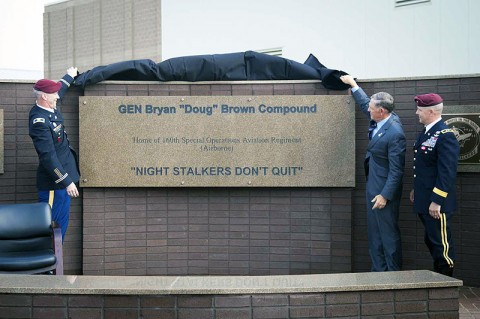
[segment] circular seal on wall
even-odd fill
[[[480,127],[476,123],[469,119],[464,117],[455,117],[447,120],[445,122],[453,131],[460,145],[460,160],[466,160],[478,154],[478,149],[480,141]]]

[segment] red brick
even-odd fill
[[[252,319],[268,319],[287,318],[288,316],[288,308],[286,307],[254,307],[253,310],[253,314]]]
[[[331,304],[350,304],[354,303],[358,304],[360,301],[360,294],[355,292],[335,292],[337,293],[332,293],[326,294],[326,304],[330,305]]]
[[[459,295],[459,289],[456,287],[452,288],[443,288],[429,289],[429,299],[450,299],[454,298],[458,299]]]
[[[392,291],[368,291],[366,292],[362,292],[361,295],[361,302],[364,303],[372,303],[372,302],[376,303],[380,302],[393,301],[394,299],[394,292]]]
[[[444,299],[442,300],[429,300],[428,303],[428,307],[429,311],[458,311],[459,307],[459,303],[458,299]]]
[[[67,308],[56,308],[44,307],[38,308],[40,307],[34,307],[33,310],[32,318],[35,319],[62,319],[67,318]]]
[[[55,307],[66,307],[68,303],[67,304],[68,297],[66,296],[54,295],[34,295],[33,298],[33,306],[36,307],[44,306]]]
[[[72,296],[69,296],[68,301],[68,306],[71,308],[79,307],[84,308],[100,308],[103,306],[104,300],[103,296],[83,295],[76,295]]]
[[[290,318],[324,318],[325,316],[325,310],[324,306],[311,306],[307,307],[291,307],[290,310]]]
[[[23,307],[32,305],[32,296],[25,295],[7,294],[0,294],[0,306],[19,306]]]
[[[31,311],[30,307],[6,307],[0,306],[0,318],[8,319],[12,319],[16,318],[21,319],[26,318],[24,319],[31,318]]]
[[[326,309],[325,315],[327,317],[358,316],[360,315],[360,308],[359,304],[340,304],[336,305],[327,305],[325,309]],[[327,296],[328,298],[328,293]]]
[[[215,296],[215,307],[218,308],[235,308],[246,307],[250,307],[251,303],[251,296],[247,295],[242,296],[242,295],[238,296]]]
[[[108,308],[104,310],[104,319],[127,319],[138,318],[139,316],[139,310],[137,309],[110,309]]]
[[[179,296],[177,299],[177,304],[179,308],[208,308],[213,306],[213,297],[211,296]]]
[[[154,309],[150,309],[146,308],[148,309],[142,309],[141,312],[141,317],[139,318],[146,319],[160,319],[158,318],[165,319],[177,319],[175,310],[171,309],[157,309],[159,308]]]
[[[213,309],[200,309],[196,308],[194,309],[179,309],[178,312],[178,319],[212,319],[214,318],[214,314]]]
[[[134,308],[138,307],[139,303],[138,298],[137,296],[113,296],[109,295],[104,297],[104,307],[107,308]]]
[[[218,319],[251,319],[251,310],[249,309],[238,309],[232,308],[230,309],[216,309],[215,312],[215,318]]]
[[[375,315],[390,314],[394,313],[394,306],[393,302],[385,302],[383,303],[373,303],[361,304],[361,314],[362,316],[371,315]]]
[[[398,301],[416,301],[427,300],[428,298],[428,291],[425,289],[414,289],[410,290],[405,290],[395,291],[395,300]]]
[[[395,311],[398,313],[420,313],[425,312],[428,310],[427,305],[427,301],[423,301],[422,300],[418,301],[408,301],[396,302],[395,305]]]
[[[95,308],[74,308],[70,307],[69,309],[68,316],[69,319],[103,319],[102,310],[101,308],[93,309]]]

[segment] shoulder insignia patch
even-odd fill
[[[45,119],[43,118],[36,118],[34,119],[33,120],[33,124],[38,123],[45,123]]]
[[[445,129],[440,132],[443,134],[450,132],[453,133],[455,132],[451,129]]]

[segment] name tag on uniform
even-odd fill
[[[36,118],[34,119],[33,120],[33,124],[40,123],[45,123],[45,119],[43,118]]]

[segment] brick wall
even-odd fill
[[[246,189],[242,188],[220,189],[84,189],[84,235],[83,274],[95,275],[256,275],[349,272],[351,268],[351,252],[350,245],[351,219],[349,201],[352,191],[337,189]]]
[[[367,246],[366,213],[364,197],[365,186],[362,163],[367,143],[366,130],[369,121],[357,111],[356,164],[356,189],[296,188],[272,188],[264,189],[238,188],[180,189],[176,188],[112,189],[82,189],[80,198],[72,200],[72,216],[65,243],[65,273],[114,274],[278,274],[290,273],[368,271],[370,266]],[[11,83],[1,82],[0,87],[0,108],[4,109],[5,125],[5,173],[0,176],[0,203],[36,201],[35,176],[37,157],[28,134],[27,122],[28,114],[33,102],[32,83]],[[404,124],[408,145],[412,145],[421,126],[416,118],[412,98],[416,93],[437,92],[443,96],[446,105],[469,104],[480,104],[480,77],[423,79],[360,83],[368,94],[384,90],[395,96],[397,111]],[[87,88],[85,95],[109,96],[114,95],[245,95],[298,94],[347,94],[347,92],[328,92],[320,84],[304,83],[300,84],[190,84],[102,84]],[[480,261],[480,237],[477,230],[480,223],[476,213],[480,205],[478,173],[458,173],[459,209],[453,220],[453,229],[458,257],[455,275],[467,285],[480,285],[480,274],[475,270]],[[423,241],[423,227],[413,212],[407,196],[412,184],[412,149],[408,148],[400,221],[402,236],[405,269],[431,269],[431,260]],[[73,88],[65,97],[62,108],[70,141],[78,151],[78,96],[84,92]]]
[[[132,318],[199,319],[206,318],[229,319],[284,318],[330,318],[334,317],[351,318],[389,318],[393,315],[397,318],[459,318],[458,287],[452,288],[341,292],[284,294],[230,295],[156,295],[138,296],[104,295],[64,295],[0,294],[0,318],[58,318],[87,319]]]

